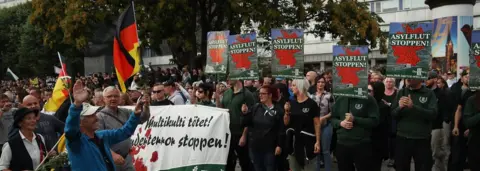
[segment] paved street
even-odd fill
[[[380,171],[396,171],[394,170],[396,169],[392,168],[387,167],[386,162],[384,162],[382,168],[382,170]],[[337,166],[335,162],[334,164],[334,168],[333,171],[338,171],[338,168],[335,166]],[[241,170],[238,164],[237,165],[236,170],[234,171],[241,171]],[[412,161],[411,170],[411,171],[415,171],[414,169],[414,165]],[[468,170],[463,170],[466,171],[471,171],[467,169]],[[320,170],[323,171],[323,170],[324,169]]]

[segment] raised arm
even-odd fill
[[[84,87],[82,82],[79,79],[75,84],[73,88],[73,91],[74,103],[70,106],[67,117],[64,130],[66,138],[71,141],[74,140],[79,139],[81,135],[80,128],[80,114],[82,110],[82,103],[86,101],[88,97],[88,93]]]

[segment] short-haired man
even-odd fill
[[[69,114],[66,121],[65,134],[67,141],[68,156],[72,170],[106,170],[110,171],[115,170],[114,160],[110,152],[110,147],[122,141],[128,140],[135,130],[140,121],[142,110],[141,104],[137,104],[134,111],[130,112],[128,116],[129,119],[118,129],[98,131],[100,122],[95,114],[97,114],[99,109],[83,102],[88,101],[88,93],[84,88],[81,81],[77,81],[73,89],[74,102],[69,109]],[[111,89],[108,91],[115,91]],[[134,170],[132,167],[130,170]]]
[[[307,71],[306,78],[310,84],[310,86],[308,90],[308,93],[313,94],[317,93],[316,92],[316,88],[317,90],[316,86],[318,74],[314,71],[309,71],[308,73]]]
[[[168,99],[169,100],[176,105],[184,105],[190,97],[187,91],[182,88],[184,87],[180,87],[179,85],[172,81],[168,81],[164,83],[164,89],[167,95],[169,96]],[[179,89],[183,89],[183,90],[179,90]]]
[[[160,106],[169,105],[173,105],[173,103],[169,100],[165,98],[165,94],[164,85],[162,84],[156,83],[153,88],[151,94],[152,92],[152,99],[151,106]]]
[[[42,99],[44,104],[45,103],[46,103],[48,99],[52,97],[52,93],[53,93],[51,89],[45,89],[43,93],[43,99]]]
[[[432,161],[431,138],[432,124],[436,118],[437,114],[437,99],[433,91],[423,86],[422,85],[422,80],[412,79],[407,79],[408,87],[399,91],[397,95],[394,103],[392,103],[392,115],[397,122],[397,130],[395,160],[396,170],[409,171],[411,166],[412,157],[415,164],[415,171],[423,171],[432,170]]]
[[[104,90],[103,95],[105,106],[97,115],[100,125],[98,130],[104,130],[119,129],[123,127],[128,121],[131,116],[132,110],[123,108],[119,108],[120,100],[120,91],[115,87],[110,86]],[[130,139],[126,139],[126,140],[116,143],[111,144],[111,153],[113,160],[116,165],[116,171],[129,171],[134,170],[132,159],[129,153],[132,143]],[[149,109],[149,99],[148,95],[142,100],[146,101],[143,107],[143,111],[140,117],[140,124],[148,120],[150,116]]]
[[[8,132],[13,123],[14,119],[13,114],[16,109],[12,108],[12,104],[7,95],[3,94],[0,94],[0,149],[8,140]],[[0,150],[0,156],[1,154],[1,148]]]
[[[243,104],[247,104],[247,106],[252,107],[254,103],[254,99],[251,92],[243,88],[241,81],[234,80],[236,81],[230,81],[231,88],[226,90],[223,94],[222,100],[217,100],[217,107],[229,109],[230,117],[230,130],[232,135],[231,138],[230,149],[227,161],[226,171],[234,171],[237,159],[239,159],[242,171],[247,171],[252,170],[252,164],[248,154],[247,137],[248,128],[242,126],[242,115],[241,108]],[[220,99],[221,90],[217,90],[215,99]]]

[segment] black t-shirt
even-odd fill
[[[313,119],[315,117],[319,117],[319,110],[320,110],[316,102],[309,98],[305,101],[300,103],[295,100],[290,100],[291,108],[290,113],[291,111],[290,118],[290,127],[294,128],[297,132],[304,131],[308,133],[315,134],[314,124]]]
[[[174,105],[174,103],[173,103],[169,100],[167,99],[165,99],[161,101],[155,101],[151,103],[151,106],[161,106],[170,105]]]

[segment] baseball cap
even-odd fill
[[[81,112],[80,115],[83,116],[89,116],[94,114],[98,111],[96,110],[99,109],[99,107],[95,106],[93,106],[87,103],[83,103],[83,107]]]

